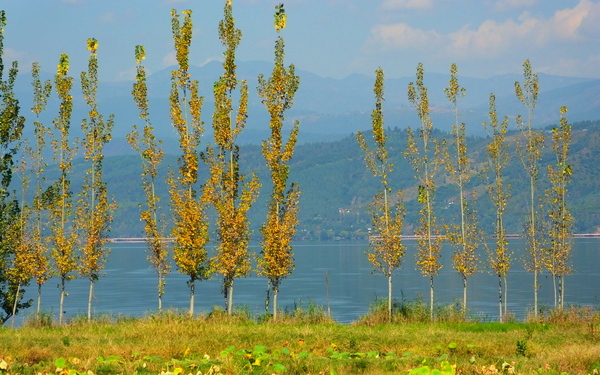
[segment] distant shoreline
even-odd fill
[[[114,243],[145,243],[148,239],[143,237],[128,238],[120,237],[118,238],[108,238],[105,242]],[[580,233],[578,234],[573,234],[573,238],[600,238],[600,233]],[[419,239],[419,236],[413,235],[402,235],[401,238],[408,240],[415,240]],[[512,239],[521,238],[521,235],[517,234],[507,234],[506,238]],[[163,242],[173,242],[175,238],[161,238],[160,240]],[[376,241],[379,236],[369,236],[369,241]],[[433,237],[439,237],[438,235]]]

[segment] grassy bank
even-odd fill
[[[600,368],[600,332],[596,332],[599,321],[597,312],[592,310],[573,309],[563,312],[556,312],[534,322],[524,323],[439,322],[433,323],[398,321],[393,324],[379,324],[377,311],[353,325],[338,325],[319,313],[297,313],[284,316],[281,322],[260,322],[244,314],[228,317],[220,311],[194,318],[174,312],[140,318],[103,317],[90,322],[74,320],[61,328],[46,321],[32,321],[20,328],[0,328],[0,374],[46,374],[59,373],[130,374],[155,374],[166,373],[181,374],[369,374],[406,373],[416,368],[428,374],[426,367],[441,369],[446,361],[455,366],[456,373],[471,374],[515,373],[520,374],[580,374],[593,373]]]

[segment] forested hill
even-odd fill
[[[377,181],[364,165],[364,155],[353,134],[341,140],[332,142],[316,142],[298,146],[291,165],[291,180],[299,183],[302,193],[299,217],[298,238],[309,239],[358,238],[365,236],[370,225],[368,206],[378,188]],[[573,139],[569,157],[573,173],[568,199],[575,221],[575,233],[597,232],[600,225],[600,165],[600,120],[572,123]],[[141,187],[139,156],[134,155],[108,157],[105,161],[105,171],[109,192],[119,204],[110,233],[111,237],[143,236],[142,224],[139,220],[139,203],[145,201]],[[412,169],[401,154],[406,147],[406,130],[397,128],[387,129],[390,158],[395,170],[390,177],[392,188],[405,191],[407,214],[405,233],[411,234],[419,208],[416,201],[417,183]],[[506,216],[508,233],[521,233],[527,205],[528,180],[522,165],[515,152],[515,142],[520,132],[510,132],[507,137],[512,156],[505,172],[511,195]],[[473,137],[469,139],[468,149],[475,175],[471,180],[469,191],[477,194],[476,210],[484,231],[491,232],[494,212],[487,195],[486,187],[479,175],[487,156],[485,148],[490,139],[483,137]],[[249,171],[256,170],[264,185],[260,198],[250,212],[250,221],[257,237],[259,228],[264,221],[269,179],[260,146],[248,145],[241,148],[241,165]],[[448,177],[441,174],[438,180],[438,188],[435,198],[435,214],[447,223],[458,217],[457,190]],[[543,204],[543,190],[548,188],[547,165],[555,163],[550,134],[548,132],[539,180],[540,192]],[[169,154],[163,163],[164,177],[169,166],[177,166],[176,145],[167,145],[166,150]],[[72,186],[79,186],[83,168],[79,160],[75,166]],[[165,184],[161,187],[162,205],[167,212],[169,199]],[[435,137],[449,138],[449,134],[436,130]],[[370,139],[371,135],[368,131],[365,136]]]

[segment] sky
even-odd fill
[[[522,73],[522,62],[529,58],[535,72],[566,76],[600,78],[600,0],[284,0],[287,17],[287,28],[280,33],[286,44],[286,63],[323,77],[340,78],[357,73],[373,76],[376,69],[381,66],[389,78],[414,76],[417,64],[422,61],[426,72],[447,73],[452,62],[458,65],[459,75],[481,78],[508,73]],[[224,0],[3,0],[0,9],[6,10],[7,22],[4,32],[4,62],[19,60],[21,72],[29,72],[32,62],[40,63],[43,70],[54,74],[61,52],[70,55],[72,72],[85,71],[88,54],[85,40],[94,36],[99,42],[100,79],[106,81],[133,80],[135,70],[134,47],[143,44],[148,54],[144,64],[151,74],[175,63],[171,30],[171,9],[193,11],[194,32],[190,58],[191,64],[200,66],[212,60],[221,60],[224,49],[218,38],[218,22],[222,19]],[[278,35],[273,26],[274,7],[283,0],[232,0],[236,25],[244,34],[236,57],[241,61],[272,61],[274,43]]]

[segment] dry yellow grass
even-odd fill
[[[506,371],[521,374],[585,374],[600,369],[600,335],[596,334],[594,315],[557,322],[511,323],[408,323],[385,325],[339,325],[322,317],[322,323],[313,323],[289,317],[281,323],[259,323],[244,316],[228,317],[220,313],[191,319],[177,313],[166,314],[137,319],[105,319],[91,323],[75,322],[64,326],[0,328],[0,359],[8,359],[5,373],[22,374],[55,373],[57,358],[65,358],[70,369],[97,374],[157,374],[181,368],[184,373],[237,373],[270,374],[285,369],[288,374],[311,373],[366,374],[405,373],[424,364],[438,368],[444,359],[455,365],[459,374],[487,374],[506,366]],[[232,345],[236,348],[225,353]]]

